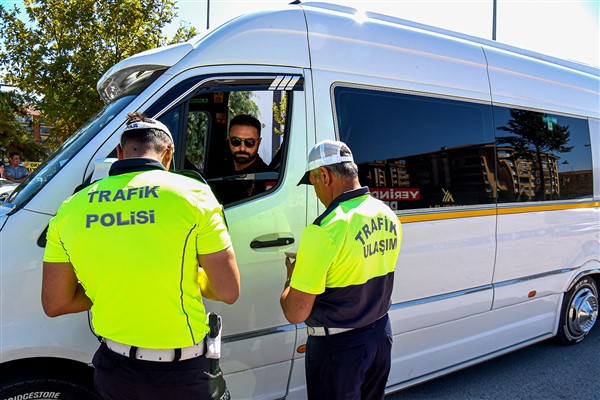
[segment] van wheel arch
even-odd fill
[[[599,305],[598,288],[598,283],[599,277],[596,275],[587,275],[580,278],[564,295],[561,308],[558,329],[556,337],[559,343],[566,345],[572,345],[578,343],[584,339],[594,326],[597,321]]]
[[[39,397],[65,400],[101,400],[93,385],[93,368],[83,363],[71,360],[55,358],[30,358],[7,362],[0,365],[0,398],[8,398],[31,393],[45,393],[46,397]]]

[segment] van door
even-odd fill
[[[295,185],[304,171],[306,156],[306,127],[304,85],[302,74],[295,70],[280,74],[230,74],[198,77],[194,76],[182,82],[146,111],[147,116],[157,117],[176,134],[176,169],[192,170],[202,174],[225,207],[225,214],[232,238],[241,277],[241,296],[234,305],[207,301],[206,308],[223,316],[223,351],[221,365],[233,398],[280,398],[285,397],[296,343],[296,327],[287,322],[281,310],[279,301],[286,275],[284,251],[295,251],[302,231],[306,224],[306,188]],[[252,174],[231,175],[224,172],[229,159],[228,126],[232,117],[242,113],[254,115],[263,123],[258,155],[270,166],[271,171]]]

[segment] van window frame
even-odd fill
[[[226,73],[202,75],[190,77],[176,84],[174,88],[164,94],[146,110],[145,114],[152,118],[158,119],[178,109],[180,120],[187,121],[190,100],[202,93],[249,91],[281,92],[288,94],[287,113],[284,128],[285,133],[281,146],[281,161],[277,172],[269,172],[248,174],[248,178],[271,180],[276,180],[276,184],[267,190],[232,202],[224,203],[225,209],[274,192],[281,185],[286,169],[286,165],[284,161],[287,157],[289,144],[289,129],[293,117],[292,113],[294,98],[293,92],[304,92],[304,76],[297,73],[250,73]],[[186,149],[186,139],[187,123],[179,123],[176,128],[168,125],[175,137],[176,149]],[[184,169],[185,151],[176,151],[174,160],[175,170]],[[209,131],[207,150],[212,148],[211,140]],[[207,179],[209,186],[211,181],[219,181],[223,178]],[[210,156],[207,151],[206,162],[210,162]]]
[[[340,111],[337,102],[336,89],[353,89],[362,90],[374,93],[379,92],[383,92],[389,95],[396,95],[414,97],[415,100],[425,101],[429,99],[438,99],[449,102],[456,102],[457,105],[471,105],[485,108],[485,114],[482,119],[482,124],[483,130],[481,134],[482,145],[493,146],[495,143],[493,113],[493,107],[492,102],[478,99],[470,99],[441,94],[408,90],[345,82],[336,82],[331,85],[330,92],[332,104],[335,134],[337,139],[344,141],[344,136],[340,131],[341,127],[339,117]],[[496,207],[497,202],[495,198],[495,182],[489,182],[490,187],[490,201],[470,204],[452,204],[446,205],[440,204],[436,206],[407,208],[401,208],[395,209],[392,207],[396,213],[405,214],[417,214],[425,212],[453,212],[459,209],[492,209]],[[489,158],[491,162],[489,166],[491,175],[496,178],[496,163],[495,146],[493,153]],[[451,191],[446,194],[451,197]],[[350,142],[349,144],[352,151],[352,146]],[[359,165],[359,176],[361,170]],[[392,206],[391,202],[388,203]]]

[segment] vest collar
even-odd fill
[[[367,187],[360,187],[360,188],[347,191],[341,194],[334,199],[324,212],[324,213],[319,216],[312,224],[320,225],[323,219],[344,201],[347,201],[370,193],[369,188]]]
[[[166,171],[166,169],[161,163],[156,160],[148,158],[128,158],[126,159],[118,160],[111,165],[109,172],[109,176],[113,176],[133,172],[140,172],[154,170],[161,170]]]

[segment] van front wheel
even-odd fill
[[[89,387],[84,384],[60,379],[40,378],[31,378],[15,382],[4,384],[0,383],[0,398],[5,399],[40,399],[44,400],[48,399],[71,400],[100,400],[100,397]]]
[[[596,322],[598,315],[598,291],[596,283],[592,277],[587,276],[579,280],[576,285],[569,290],[565,295],[562,306],[557,338],[562,343],[568,345],[575,344],[581,341],[589,333]]]

